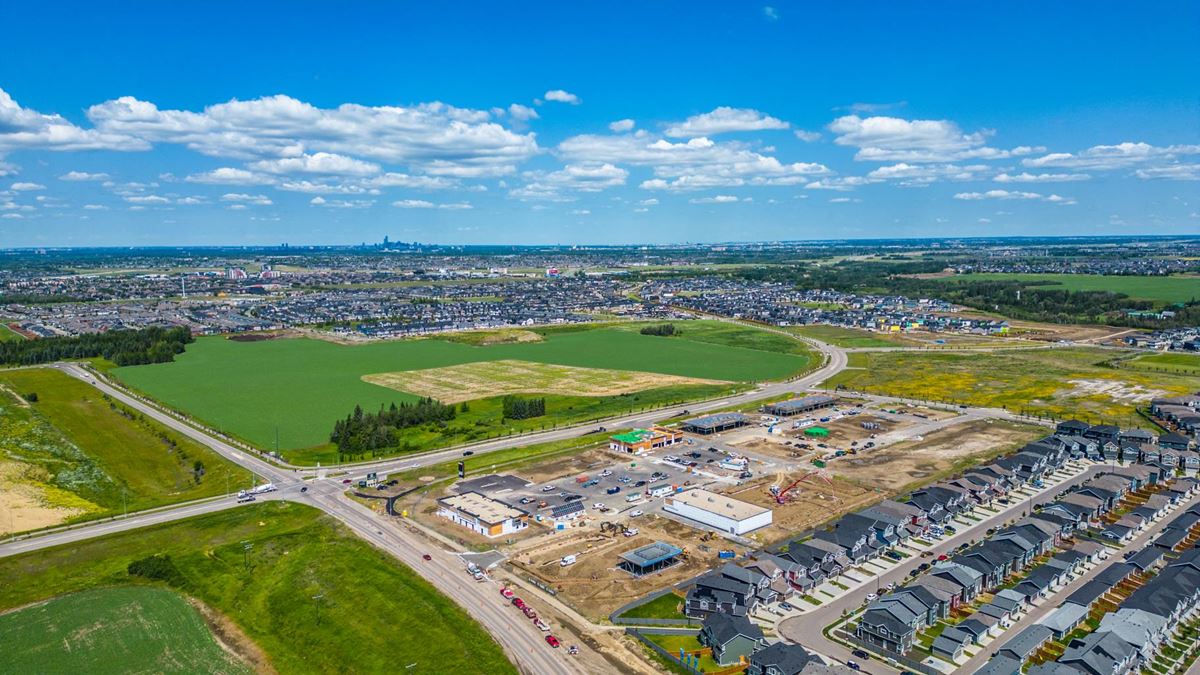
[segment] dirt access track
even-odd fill
[[[720,381],[644,372],[577,367],[515,360],[492,361],[468,363],[440,368],[364,375],[361,379],[370,383],[438,400],[449,404],[489,397],[513,394],[554,394],[568,396],[612,396],[677,385],[714,384]]]
[[[829,461],[829,469],[837,475],[847,478],[859,484],[875,486],[889,493],[895,493],[915,482],[926,482],[953,471],[1012,450],[1047,434],[1048,430],[1042,427],[990,420],[980,420],[936,430],[919,440],[905,441]]]
[[[813,473],[815,469],[770,474],[721,492],[742,501],[772,509],[772,524],[750,535],[765,544],[775,543],[797,535],[813,527],[881,500],[886,496],[880,492],[836,477],[829,483]],[[787,493],[784,504],[780,505],[770,491],[771,486],[778,486],[783,489],[805,476],[810,476]]]

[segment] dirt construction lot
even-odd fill
[[[637,536],[627,537],[620,534],[602,535],[597,521],[585,527],[572,528],[515,554],[511,560],[514,570],[522,576],[530,575],[555,589],[560,598],[594,621],[605,618],[616,609],[655,590],[686,580],[716,564],[718,549],[732,549],[741,554],[744,550],[716,537],[706,541],[704,533],[671,520],[649,515],[630,522],[641,531]],[[688,553],[680,563],[639,579],[617,567],[619,555],[656,541],[664,541],[680,547]],[[576,564],[564,567],[559,564],[563,556],[577,555]]]
[[[693,384],[712,384],[718,381],[654,373],[578,367],[514,360],[498,360],[463,364],[438,368],[364,375],[361,379],[370,383],[438,400],[448,404],[488,397],[513,394],[547,394],[597,396],[612,396],[663,387]]]
[[[920,440],[906,441],[837,459],[829,463],[830,470],[859,484],[876,486],[888,492],[895,492],[916,481],[928,481],[956,469],[981,462],[985,458],[1000,455],[1047,434],[1048,430],[1042,427],[998,421],[982,420],[948,427],[931,433]]]
[[[882,493],[836,477],[829,484],[817,476],[811,476],[787,493],[785,504],[779,505],[770,491],[771,486],[776,485],[784,488],[812,472],[804,471],[767,476],[721,492],[743,501],[773,509],[773,524],[752,534],[756,539],[769,544],[788,538],[843,514],[857,510],[884,498]]]

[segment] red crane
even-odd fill
[[[787,494],[801,483],[811,478],[815,477],[819,478],[829,485],[832,485],[832,481],[826,471],[822,470],[815,470],[807,473],[803,476],[793,482],[785,488],[781,489],[774,485],[771,491],[774,495],[777,503],[781,505],[786,503],[786,498]]]

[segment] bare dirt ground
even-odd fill
[[[587,473],[598,467],[607,466],[615,460],[636,461],[638,459],[630,455],[612,453],[604,449],[595,449],[573,455],[568,455],[516,471],[517,475],[535,484],[540,484],[548,481],[560,479],[572,480],[576,477]]]
[[[875,490],[867,488],[850,481],[834,477],[831,483],[827,483],[818,476],[812,476],[787,493],[785,504],[779,505],[770,491],[771,486],[776,485],[785,488],[812,471],[803,471],[768,475],[722,492],[743,501],[773,509],[772,525],[755,533],[757,538],[766,543],[773,543],[787,538],[846,513],[857,510],[882,499],[885,495]]]
[[[455,403],[487,397],[514,394],[551,394],[583,396],[613,396],[667,386],[713,383],[717,381],[644,372],[575,367],[514,360],[499,360],[463,364],[439,368],[363,375],[362,379],[369,383],[436,399],[445,403]]]
[[[1108,326],[1059,324],[1050,324],[1020,321],[1010,321],[1012,332],[1018,336],[1036,340],[1054,341],[1065,340],[1079,342],[1099,339],[1120,332],[1125,329]]]
[[[705,533],[672,520],[651,515],[635,520],[632,524],[641,531],[637,536],[602,535],[597,526],[579,527],[547,539],[544,545],[535,546],[519,553],[510,561],[519,573],[533,576],[555,589],[559,597],[584,615],[594,620],[602,619],[621,606],[654,590],[683,581],[702,572],[716,563],[718,549],[732,549],[742,553],[742,549],[716,537],[706,540]],[[657,541],[664,541],[680,547],[687,553],[682,562],[657,573],[638,578],[617,567],[620,554]],[[571,554],[578,556],[575,564],[564,567],[559,564],[562,557]]]
[[[87,512],[86,509],[49,505],[42,489],[35,484],[31,484],[26,473],[30,465],[13,462],[0,462],[0,512],[9,517],[0,517],[0,534],[29,531],[58,525],[65,522],[69,519]]]
[[[995,421],[977,421],[945,428],[931,433],[920,440],[907,441],[830,461],[829,467],[835,474],[850,479],[859,484],[876,486],[888,492],[895,492],[916,481],[935,479],[940,474],[948,472],[972,458],[979,459],[1000,454],[1045,435],[1045,428]]]
[[[225,651],[252,668],[259,675],[272,675],[277,672],[270,663],[264,651],[255,643],[229,618],[194,597],[187,596],[187,601],[198,610],[221,648]]]
[[[1162,397],[1172,395],[1168,391],[1143,387],[1141,385],[1111,380],[1089,379],[1074,379],[1067,382],[1074,386],[1068,391],[1059,395],[1074,397],[1103,396],[1115,401],[1127,404],[1139,404],[1157,397]]]

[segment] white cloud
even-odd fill
[[[906,187],[924,187],[939,180],[963,181],[976,180],[980,172],[988,171],[989,167],[985,165],[929,164],[911,164],[902,162],[892,165],[880,167],[868,173],[867,177],[874,180],[897,181],[899,185]]]
[[[220,200],[224,202],[233,202],[259,206],[268,206],[273,204],[273,201],[265,195],[260,194],[256,195],[241,193],[228,193],[221,196]]]
[[[9,219],[24,219],[25,216],[19,213],[6,213],[0,216],[0,218]]]
[[[269,173],[280,174],[300,173],[345,176],[367,176],[379,173],[381,167],[377,164],[327,152],[316,152],[316,153],[271,160],[264,160],[252,163],[249,168]]]
[[[524,175],[530,181],[525,185],[510,191],[509,196],[525,200],[568,201],[575,199],[561,193],[565,192],[595,192],[625,184],[629,171],[610,163],[592,163],[590,164],[568,164],[563,169],[552,172],[528,172]]]
[[[1171,162],[1180,156],[1200,154],[1200,145],[1175,145],[1163,147],[1153,146],[1143,142],[1125,142],[1114,145],[1097,145],[1075,154],[1069,153],[1051,153],[1041,157],[1022,160],[1023,165],[1036,168],[1049,167],[1091,170],[1109,170],[1125,168],[1152,162]]]
[[[789,127],[788,123],[753,109],[737,108],[722,106],[710,112],[692,116],[680,123],[676,123],[667,127],[664,133],[668,136],[694,138],[732,132],[785,129]]]
[[[577,215],[581,216],[586,215],[590,215],[591,211],[587,209],[576,209],[571,211],[571,215]]]
[[[1135,172],[1136,177],[1147,180],[1156,179],[1195,181],[1200,180],[1200,164],[1170,164],[1170,165],[1140,169]]]
[[[151,146],[145,141],[125,134],[80,128],[58,114],[45,114],[22,107],[4,90],[0,88],[0,152],[16,149],[77,150],[146,150]]]
[[[1005,183],[1035,183],[1064,182],[1085,181],[1091,179],[1091,175],[1080,173],[1049,173],[1033,174],[1026,172],[1018,174],[1001,173],[993,178],[994,182]]]
[[[535,109],[521,104],[514,103],[509,106],[508,111],[509,115],[514,119],[522,121],[527,121],[533,119],[539,119],[539,115]]]
[[[268,185],[274,183],[277,179],[271,176],[238,168],[222,167],[207,172],[186,176],[185,181],[194,183],[228,185]]]
[[[46,189],[45,185],[32,182],[15,182],[11,185],[11,189],[15,191],[37,191]]]
[[[109,207],[104,205],[98,204],[86,204],[81,207],[85,210],[100,211],[109,209]]]
[[[612,122],[607,126],[613,133],[622,133],[627,132],[633,129],[635,125],[635,120],[626,118]]]
[[[303,180],[291,180],[279,183],[276,187],[280,190],[284,191],[314,194],[335,194],[377,195],[382,192],[377,188],[367,187],[359,183],[350,182],[336,183],[326,183]]]
[[[461,186],[459,182],[455,180],[437,176],[413,175],[391,172],[368,179],[362,184],[372,187],[398,187],[424,189],[447,189]]]
[[[58,177],[60,180],[73,182],[96,181],[105,181],[111,179],[108,173],[94,173],[75,171],[71,171]]]
[[[16,165],[2,161],[0,161],[0,177],[4,177],[17,174],[19,169]]]
[[[171,199],[158,195],[150,194],[152,195],[126,195],[122,198],[127,202],[141,205],[154,204],[167,204],[171,203]]]
[[[281,94],[247,101],[233,100],[207,107],[201,112],[159,109],[155,104],[126,96],[90,107],[86,113],[98,131],[135,137],[145,142],[182,144],[206,155],[252,160],[286,159],[320,152],[385,162],[402,162],[428,173],[462,172],[477,175],[500,175],[513,172],[517,164],[539,152],[534,135],[516,133],[491,120],[490,112],[453,107],[439,102],[409,106],[366,106],[348,103],[326,110]]]
[[[474,207],[470,204],[465,202],[451,203],[435,203],[424,200],[407,199],[392,202],[392,206],[400,208],[411,209],[432,209],[455,210],[468,210]]]
[[[640,205],[645,206],[652,206],[657,205],[660,203],[658,199],[654,198],[647,198],[649,199],[644,199],[639,202]]]
[[[328,200],[319,196],[310,200],[310,204],[316,206],[321,206],[327,208],[350,209],[357,209],[368,208],[374,204],[374,200],[342,200],[338,199]]]
[[[796,138],[804,142],[816,142],[822,138],[822,133],[805,130],[798,129],[793,132]]]
[[[734,203],[746,200],[741,200],[737,197],[732,195],[718,195],[712,197],[696,198],[690,199],[689,202],[695,204],[717,204]]]
[[[842,197],[836,197],[829,200],[830,203],[858,203],[862,201],[856,198]]]
[[[632,134],[614,135],[581,135],[566,139],[558,147],[558,153],[567,159],[582,162],[624,164],[652,167],[656,177],[641,184],[644,189],[663,189],[686,190],[747,185],[794,185],[810,181],[814,175],[829,174],[829,169],[821,164],[809,163],[783,163],[774,157],[761,154],[738,142],[715,142],[707,138],[694,138],[684,142],[672,142],[641,131]]]
[[[552,101],[577,105],[581,103],[581,99],[576,95],[561,89],[547,91],[543,98],[548,101]]]
[[[964,159],[995,159],[1011,156],[1011,152],[987,147],[984,140],[992,132],[984,131],[966,134],[954,123],[947,120],[906,120],[901,118],[880,116],[863,118],[856,115],[849,115],[835,119],[828,128],[836,134],[835,143],[859,148],[854,159],[862,161],[899,162],[946,162]]]
[[[825,190],[848,191],[854,188],[879,181],[867,177],[851,176],[845,177],[835,177],[825,178],[805,184],[805,189],[820,189]]]
[[[207,203],[203,197],[193,196],[187,196],[189,197],[178,198],[175,203],[182,205],[195,205]]]
[[[955,194],[954,198],[960,200],[974,201],[995,199],[1000,200],[1018,200],[1043,201],[1065,205],[1069,205],[1077,203],[1074,199],[1060,196],[1056,194],[1045,195],[1036,192],[1020,191],[1012,191],[999,189],[982,192],[964,192]]]
[[[762,8],[762,12],[765,18],[771,21],[776,21],[780,18],[778,12],[775,7],[769,6],[765,6]]]

